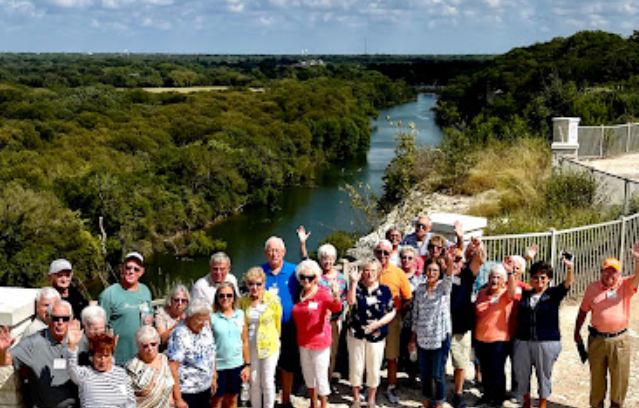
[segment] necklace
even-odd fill
[[[300,297],[300,301],[303,302],[305,301],[314,295],[317,291],[318,287],[316,285],[308,294],[304,296],[303,293]]]

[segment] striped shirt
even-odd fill
[[[111,370],[107,372],[101,372],[96,370],[92,367],[78,366],[78,353],[66,350],[67,364],[67,369],[72,381],[78,386],[80,403],[82,408],[136,408],[136,402],[130,379],[123,368],[115,365],[113,365]]]
[[[446,338],[451,332],[450,301],[450,295],[452,288],[452,276],[445,275],[442,280],[437,283],[433,292],[429,295],[427,292],[427,282],[421,283],[417,288],[414,295],[412,330],[417,334],[417,345],[423,349],[430,350],[439,349]]]

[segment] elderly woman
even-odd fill
[[[428,252],[426,256],[427,259],[435,259],[443,261],[446,256],[447,242],[443,236],[439,235],[433,235],[428,245]]]
[[[255,267],[248,270],[244,277],[248,292],[240,300],[240,307],[245,312],[247,327],[250,361],[250,398],[252,408],[273,408],[275,404],[276,393],[275,382],[275,373],[280,352],[280,343],[282,308],[279,298],[271,292],[264,290],[266,278],[263,268]]]
[[[85,307],[81,314],[82,325],[83,325],[86,336],[89,340],[98,335],[106,332],[106,312],[102,307],[95,305]]]
[[[396,315],[395,305],[391,291],[386,285],[379,284],[379,276],[381,269],[381,263],[374,259],[364,262],[361,273],[356,269],[350,272],[352,283],[347,296],[348,304],[352,307],[347,324],[347,340],[349,355],[350,381],[353,388],[354,401],[353,408],[358,408],[360,403],[360,389],[364,370],[367,374],[368,398],[368,407],[375,407],[375,400],[376,392],[380,382],[380,370],[384,358],[385,340],[388,333],[388,325]]]
[[[130,380],[123,368],[114,365],[113,353],[115,349],[116,339],[110,334],[102,333],[95,336],[89,342],[93,363],[90,367],[78,365],[78,343],[82,340],[83,334],[78,320],[70,322],[67,334],[67,370],[72,381],[78,386],[80,403],[82,408],[100,408],[104,407],[135,408],[136,404]]]
[[[216,390],[217,385],[216,370],[216,347],[209,324],[211,312],[211,307],[204,299],[196,299],[191,302],[186,311],[186,317],[172,332],[168,342],[167,355],[174,380],[173,393],[175,404],[177,408],[209,407],[211,403],[211,392]]]
[[[480,402],[498,406],[502,406],[506,396],[506,387],[505,364],[509,349],[510,334],[509,325],[513,304],[513,300],[506,289],[506,271],[501,264],[496,264],[490,269],[488,285],[479,292],[475,304],[476,319],[475,326],[475,350],[481,366],[484,394]]]
[[[450,347],[451,333],[450,296],[452,288],[452,276],[455,256],[457,251],[456,247],[451,247],[446,254],[447,266],[446,274],[444,275],[439,262],[434,259],[426,260],[425,269],[426,282],[422,284],[415,290],[412,325],[413,333],[409,350],[417,350],[422,382],[422,395],[424,399],[423,407],[442,408],[446,397],[445,367]]]
[[[137,330],[135,337],[135,342],[139,353],[126,364],[125,368],[132,382],[133,389],[135,394],[138,408],[169,408],[171,400],[174,381],[168,361],[165,355],[158,353],[160,342],[160,337],[156,329],[150,326],[143,326]]]
[[[326,407],[330,390],[328,378],[328,372],[330,360],[330,349],[332,342],[332,335],[330,323],[326,317],[330,313],[338,313],[342,308],[342,304],[337,283],[333,281],[330,291],[318,284],[322,274],[322,270],[316,261],[305,260],[296,267],[296,276],[300,284],[301,292],[298,302],[294,305],[292,313],[297,329],[297,337],[304,380],[308,389],[311,408],[316,408],[318,395],[322,408]]]
[[[530,272],[531,289],[523,291],[519,305],[517,317],[518,322],[515,338],[513,356],[514,370],[518,387],[514,392],[519,399],[523,396],[524,408],[531,408],[530,387],[530,379],[534,366],[539,389],[539,408],[547,408],[547,400],[551,393],[551,379],[553,366],[558,357],[561,350],[561,339],[559,327],[559,312],[560,304],[567,294],[573,281],[573,263],[563,258],[566,269],[566,279],[562,284],[549,288],[549,284],[553,277],[553,268],[547,263],[540,261],[532,265]],[[508,282],[509,295],[513,298],[517,287],[514,274],[509,273]]]
[[[392,250],[389,262],[396,266],[400,266],[400,254],[401,248],[400,244],[402,240],[402,232],[400,228],[396,226],[391,226],[386,232],[385,237],[392,245]]]
[[[414,383],[419,367],[416,361],[410,361],[408,347],[411,341],[413,332],[412,328],[413,316],[412,311],[414,302],[411,302],[408,307],[402,309],[402,327],[400,337],[400,355],[399,359],[400,369],[403,369],[408,375]],[[426,281],[426,277],[417,270],[418,255],[416,249],[410,246],[401,247],[400,253],[401,267],[407,278],[410,284],[412,295],[414,300],[414,292],[421,283]]]
[[[161,348],[164,349],[172,332],[185,317],[185,311],[190,301],[190,295],[188,290],[183,284],[177,284],[171,288],[165,300],[165,305],[157,308],[155,312],[154,323],[161,340]]]
[[[216,346],[217,357],[216,361],[218,381],[218,386],[213,398],[212,408],[233,408],[237,407],[237,399],[240,392],[241,383],[249,381],[250,363],[247,329],[243,310],[235,308],[238,302],[238,296],[234,288],[234,284],[230,282],[223,282],[217,288],[214,304],[214,313],[211,317],[211,324]]]

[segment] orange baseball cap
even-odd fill
[[[609,258],[605,260],[603,264],[602,269],[603,270],[611,268],[616,270],[617,272],[621,271],[621,265],[620,261],[614,258]]]

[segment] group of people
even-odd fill
[[[139,281],[144,272],[144,257],[135,251],[126,255],[120,268],[120,281],[102,292],[96,304],[90,303],[71,285],[73,274],[71,263],[63,259],[52,262],[49,272],[51,287],[41,288],[36,299],[36,316],[17,345],[6,327],[0,328],[0,365],[12,365],[26,377],[24,395],[30,405],[41,408],[100,407],[237,407],[239,394],[249,383],[252,408],[273,408],[276,401],[276,372],[280,372],[282,408],[292,408],[291,397],[296,376],[303,377],[312,408],[326,408],[342,335],[346,338],[349,379],[353,395],[353,408],[365,403],[374,408],[384,362],[388,370],[386,396],[391,403],[399,403],[397,373],[404,370],[415,385],[420,377],[424,408],[441,408],[446,400],[445,366],[450,355],[454,371],[453,407],[466,407],[462,392],[469,362],[474,361],[484,389],[481,405],[499,408],[507,398],[505,364],[509,357],[512,363],[512,395],[527,408],[532,407],[530,379],[534,368],[539,386],[539,408],[545,408],[551,392],[552,368],[560,353],[559,307],[573,283],[574,267],[571,257],[564,257],[565,281],[553,286],[554,270],[547,262],[537,261],[529,269],[530,285],[520,281],[536,251],[532,246],[525,257],[513,255],[490,267],[487,281],[475,290],[485,256],[480,238],[472,238],[465,246],[461,224],[455,224],[455,243],[431,232],[430,218],[422,215],[416,219],[414,232],[404,237],[400,229],[391,227],[366,261],[337,267],[337,250],[329,243],[318,248],[316,261],[308,258],[306,243],[310,233],[299,227],[301,263],[287,262],[285,241],[275,236],[266,240],[264,252],[267,262],[244,273],[240,283],[231,272],[231,259],[221,251],[211,256],[208,273],[189,288],[179,284],[170,289],[163,304],[153,310],[150,290]],[[606,392],[606,377],[610,371],[612,407],[622,407],[628,385],[631,350],[628,336],[629,302],[639,283],[639,243],[630,251],[635,261],[635,275],[622,279],[620,261],[609,257],[601,267],[601,279],[587,287],[576,323],[574,339],[584,349],[581,330],[587,314],[592,314],[587,350],[591,371],[591,407],[602,408]]]

